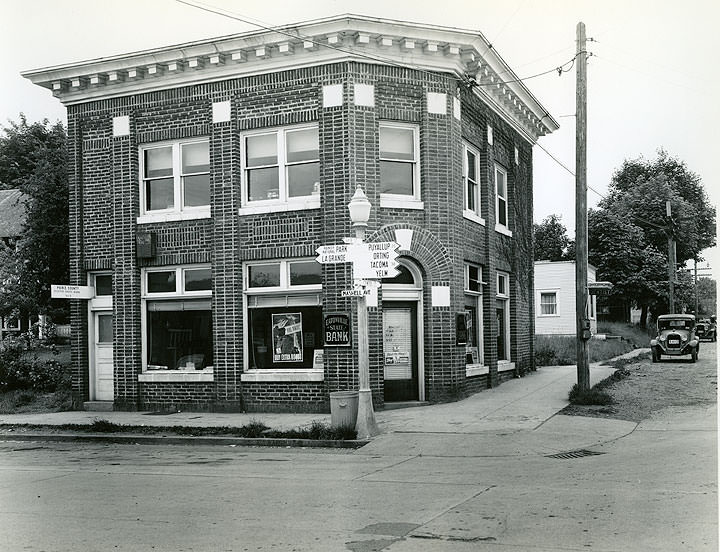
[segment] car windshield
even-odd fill
[[[673,329],[682,329],[689,330],[693,328],[694,324],[693,320],[663,320],[658,322],[658,327],[660,330]]]

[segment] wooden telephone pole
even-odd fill
[[[576,342],[578,387],[582,390],[586,390],[590,387],[588,341],[590,337],[590,323],[586,316],[588,297],[588,239],[587,216],[587,72],[586,32],[584,23],[579,22],[577,26],[576,87],[576,231],[576,322],[577,338]]]
[[[666,213],[669,225],[668,234],[668,268],[669,290],[669,313],[672,314],[675,312],[674,289],[674,284],[676,268],[676,252],[674,236],[674,230],[672,220],[671,202],[668,200],[666,203]]]

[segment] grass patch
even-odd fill
[[[278,430],[270,428],[260,421],[252,420],[247,424],[239,427],[220,426],[216,427],[172,426],[141,426],[117,424],[101,418],[96,418],[92,424],[78,424],[44,425],[22,424],[23,428],[38,430],[58,430],[82,433],[116,433],[148,435],[207,436],[252,438],[263,439],[350,440],[356,440],[357,434],[354,427],[334,427],[319,421],[313,421],[311,426],[285,430]],[[16,427],[11,424],[0,425],[5,428]]]
[[[72,410],[72,406],[71,393],[68,385],[57,389],[53,392],[42,392],[30,389],[25,389],[8,391],[4,393],[0,393],[0,414],[56,412]]]
[[[578,405],[599,405],[604,406],[613,404],[613,399],[608,393],[594,386],[587,390],[581,390],[577,384],[575,384],[569,393],[568,398],[571,404]]]
[[[636,348],[649,347],[649,342],[654,333],[652,328],[643,329],[639,325],[615,322],[604,322],[598,324],[597,333],[616,336],[621,336],[623,340],[628,342]]]
[[[571,336],[559,336],[537,335],[535,339],[535,363],[536,367],[549,366],[576,365],[576,338]],[[588,349],[591,362],[597,362],[609,359],[626,353],[636,348],[632,342],[623,340],[598,340],[592,339],[589,343]]]

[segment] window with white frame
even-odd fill
[[[390,199],[394,197],[401,199],[411,198],[420,201],[418,160],[419,156],[418,126],[414,125],[386,122],[381,122],[379,126],[380,192]]]
[[[311,369],[317,366],[323,350],[321,280],[321,265],[313,259],[293,259],[251,262],[244,265],[245,304],[246,308],[246,364],[249,370]]]
[[[213,365],[213,336],[211,307],[212,285],[211,267],[206,265],[189,265],[184,266],[143,269],[142,280],[145,350],[144,364],[147,370],[173,370],[186,371],[211,370]]]
[[[471,264],[465,264],[465,319],[467,332],[466,355],[466,365],[484,365],[483,334],[482,285],[482,267]]]
[[[7,316],[5,317],[1,317],[0,320],[1,324],[0,327],[3,331],[10,332],[19,332],[21,328],[20,319],[16,316]]]
[[[540,316],[552,316],[558,314],[557,305],[557,292],[540,292]]]
[[[510,332],[510,277],[508,273],[497,272],[497,279],[496,302],[496,318],[498,331],[497,336],[497,353],[499,362],[510,361],[510,341],[511,337]]]
[[[209,145],[208,139],[204,138],[141,146],[140,150],[142,183],[141,198],[141,215],[183,213],[187,215],[208,216],[210,203],[210,178]]]
[[[468,144],[464,144],[463,167],[464,197],[464,213],[466,217],[471,218],[483,223],[481,211],[481,206],[482,196],[480,184],[479,152]]]
[[[510,224],[509,220],[508,205],[507,171],[496,164],[495,170],[496,212],[496,229],[502,229],[509,230]]]
[[[247,133],[243,136],[244,153],[243,158],[244,181],[243,186],[243,205],[260,205],[285,204],[309,199],[315,197],[319,203],[320,185],[319,140],[317,124],[308,126],[285,128]]]

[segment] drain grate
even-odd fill
[[[605,452],[599,452],[582,449],[578,450],[560,453],[550,455],[546,455],[547,458],[560,459],[572,459],[590,456],[606,454]]]

